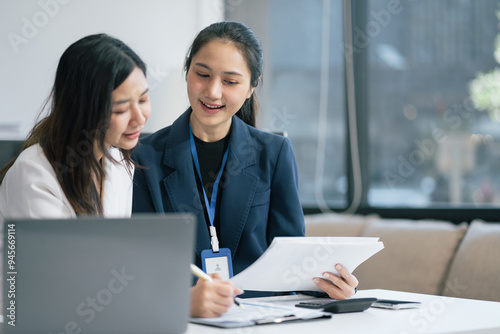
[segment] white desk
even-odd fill
[[[434,333],[458,333],[463,334],[467,333],[496,334],[500,333],[500,303],[411,293],[383,290],[362,290],[357,293],[356,298],[369,297],[384,299],[394,299],[413,300],[422,302],[422,307],[418,309],[396,310],[390,310],[370,308],[363,312],[339,314],[333,314],[331,319],[322,319],[305,322],[287,323],[272,325],[266,325],[235,329],[225,329],[193,324],[188,325],[187,334],[235,333],[242,334],[246,333],[253,334],[274,333],[299,334],[328,333],[393,334]],[[298,300],[311,299],[305,296],[272,297],[279,302],[288,305],[294,305]],[[270,300],[264,297],[257,300]]]

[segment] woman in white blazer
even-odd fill
[[[151,110],[146,79],[146,67],[143,61],[124,43],[105,34],[87,36],[76,42],[67,49],[60,59],[51,96],[50,114],[34,127],[19,154],[0,171],[0,221],[6,218],[67,218],[79,215],[98,215],[108,217],[127,217],[131,215],[132,203],[132,178],[134,171],[134,164],[131,159],[131,151],[137,144],[140,132],[150,115]],[[207,296],[230,283],[221,281],[205,285],[202,294]],[[191,313],[195,317],[198,301],[194,300]],[[229,299],[233,303],[232,294]]]
[[[108,217],[129,217],[131,213],[133,164],[130,155],[138,140],[140,132],[150,115],[151,110],[146,79],[146,66],[137,54],[121,41],[104,34],[86,36],[72,44],[63,54],[59,62],[51,95],[45,106],[49,106],[49,113],[32,129],[19,154],[0,171],[0,222],[7,218],[68,218],[80,215],[96,215]]]

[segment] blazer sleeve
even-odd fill
[[[282,143],[277,160],[271,183],[271,190],[270,209],[268,223],[268,244],[270,244],[275,236],[304,236],[305,232],[304,217],[298,193],[298,175],[295,157],[289,139],[285,138]]]
[[[46,218],[65,218],[76,217],[75,213],[68,201],[55,175],[55,172],[47,161],[39,161],[36,159],[26,159],[15,163],[8,172],[2,184],[2,191],[5,195],[2,211],[2,215],[6,218],[33,218],[37,219]]]

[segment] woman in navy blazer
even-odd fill
[[[219,240],[221,247],[227,247],[232,251],[234,275],[239,273],[255,261],[267,248],[275,236],[304,236],[304,220],[297,189],[298,182],[296,165],[291,145],[287,138],[258,130],[246,124],[236,116],[233,116],[224,184],[219,185],[221,193]],[[200,198],[190,150],[189,133],[189,119],[192,112],[190,108],[170,126],[142,139],[133,156],[137,163],[148,169],[137,169],[134,177],[133,212],[191,212],[197,215],[198,222],[196,245],[196,264],[201,267],[200,252],[205,249],[210,249],[210,238]]]
[[[214,225],[220,242],[220,247],[230,248],[234,274],[241,272],[261,256],[275,236],[304,236],[304,218],[298,192],[297,166],[290,141],[284,137],[255,129],[255,114],[257,106],[254,90],[261,78],[263,57],[261,45],[254,33],[243,24],[234,22],[219,22],[205,28],[195,39],[190,49],[185,65],[188,94],[191,107],[171,125],[142,140],[134,152],[133,159],[145,169],[137,168],[134,177],[133,212],[192,212],[197,216],[198,222],[196,241],[196,265],[201,266],[200,252],[211,247],[207,208],[213,187],[217,189]],[[229,290],[212,294],[198,293],[192,290],[192,316],[216,316],[225,312],[232,303],[231,299],[220,296],[230,294]],[[334,284],[321,280],[318,285],[334,298],[346,298],[353,294],[357,281],[346,269],[341,269],[342,278],[327,272]],[[218,306],[199,303],[200,299],[204,302],[211,299]],[[200,282],[193,289],[209,289]],[[222,175],[218,188],[216,182],[219,171]],[[200,304],[199,310],[193,310],[194,302]],[[215,307],[217,312],[206,313]],[[227,150],[227,160],[223,155]]]

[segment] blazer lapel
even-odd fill
[[[256,190],[258,180],[258,176],[254,174],[247,168],[256,164],[256,153],[246,125],[237,117],[233,116],[228,160],[225,169],[226,178],[221,198],[220,217],[220,239],[221,247],[228,247],[231,251],[233,258],[239,243],[253,200]]]
[[[164,207],[172,207],[173,212],[193,212],[198,218],[196,242],[196,252],[199,254],[204,249],[210,248],[210,238],[205,223],[203,209],[200,200],[196,183],[189,143],[189,131],[188,129],[190,110],[189,108],[172,126],[167,141],[163,163],[167,168],[170,171],[162,181],[168,196],[164,201]]]

